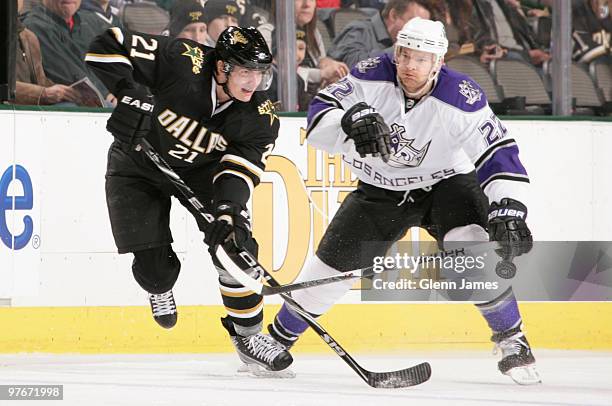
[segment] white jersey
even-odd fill
[[[397,81],[396,68],[388,54],[359,62],[347,77],[319,92],[310,105],[308,116],[308,143],[331,153],[341,153],[344,160],[362,182],[386,189],[400,191],[429,187],[446,178],[476,170],[481,186],[490,201],[498,201],[505,197],[516,199],[526,204],[528,180],[527,174],[518,157],[518,147],[501,122],[489,107],[484,93],[477,83],[467,76],[447,68],[442,68],[432,92],[410,109],[405,108],[406,99]],[[391,130],[391,156],[386,164],[381,158],[369,156],[362,159],[356,151],[353,140],[347,140],[340,124],[344,111],[359,102],[364,102],[373,107],[380,113]]]

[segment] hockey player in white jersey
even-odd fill
[[[448,43],[441,23],[414,17],[399,32],[393,56],[387,54],[359,62],[347,77],[319,92],[311,104],[308,115],[308,143],[330,153],[340,153],[359,179],[358,187],[344,201],[325,232],[316,253],[300,276],[300,280],[317,279],[372,265],[373,257],[382,255],[413,226],[425,227],[442,245],[445,241],[499,241],[511,255],[518,256],[531,250],[532,238],[526,222],[527,210],[528,176],[519,159],[517,145],[488,105],[485,94],[471,78],[442,66]],[[521,328],[522,321],[513,292],[509,288],[505,293],[491,301],[477,306],[492,330],[492,340],[502,352],[499,370],[520,384],[531,384],[540,382],[531,348]],[[349,290],[354,281],[348,281],[294,292],[292,296],[303,308],[314,315],[322,315]],[[291,348],[307,325],[285,303],[268,329],[274,338]]]

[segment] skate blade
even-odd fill
[[[284,370],[280,371],[271,371],[266,369],[259,365],[255,364],[248,364],[244,363],[239,366],[237,371],[239,374],[253,377],[258,378],[286,379],[291,379],[295,378],[296,374],[292,370],[288,368]]]
[[[522,367],[516,367],[509,370],[505,374],[511,377],[514,382],[520,385],[534,385],[542,383],[540,376],[534,364],[530,364]]]

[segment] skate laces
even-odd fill
[[[243,341],[255,357],[264,361],[269,364],[281,353],[285,350],[279,347],[273,339],[266,335],[259,333],[248,337],[244,337]]]
[[[172,290],[170,290],[161,294],[148,294],[151,302],[153,315],[156,316],[160,316],[172,314],[176,313],[176,307],[175,302],[173,296]]]
[[[530,348],[525,340],[524,332],[520,331],[494,345],[493,354],[496,355],[501,348],[503,358],[510,355],[518,355],[522,348]]]

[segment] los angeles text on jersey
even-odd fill
[[[176,149],[168,151],[168,154],[178,159],[191,163],[198,154],[207,154],[214,150],[226,151],[228,143],[221,134],[211,131],[205,127],[200,125],[198,121],[184,116],[181,116],[169,109],[166,109],[157,115],[157,120],[166,131],[168,133],[178,140],[182,144],[176,144]],[[187,155],[188,151],[192,153]]]
[[[456,170],[453,168],[442,169],[427,175],[412,176],[406,177],[396,177],[390,178],[383,175],[370,165],[367,163],[358,159],[349,159],[345,156],[343,156],[342,160],[353,168],[368,176],[373,183],[383,186],[398,187],[403,187],[431,180],[437,179],[441,180],[456,174]]]

